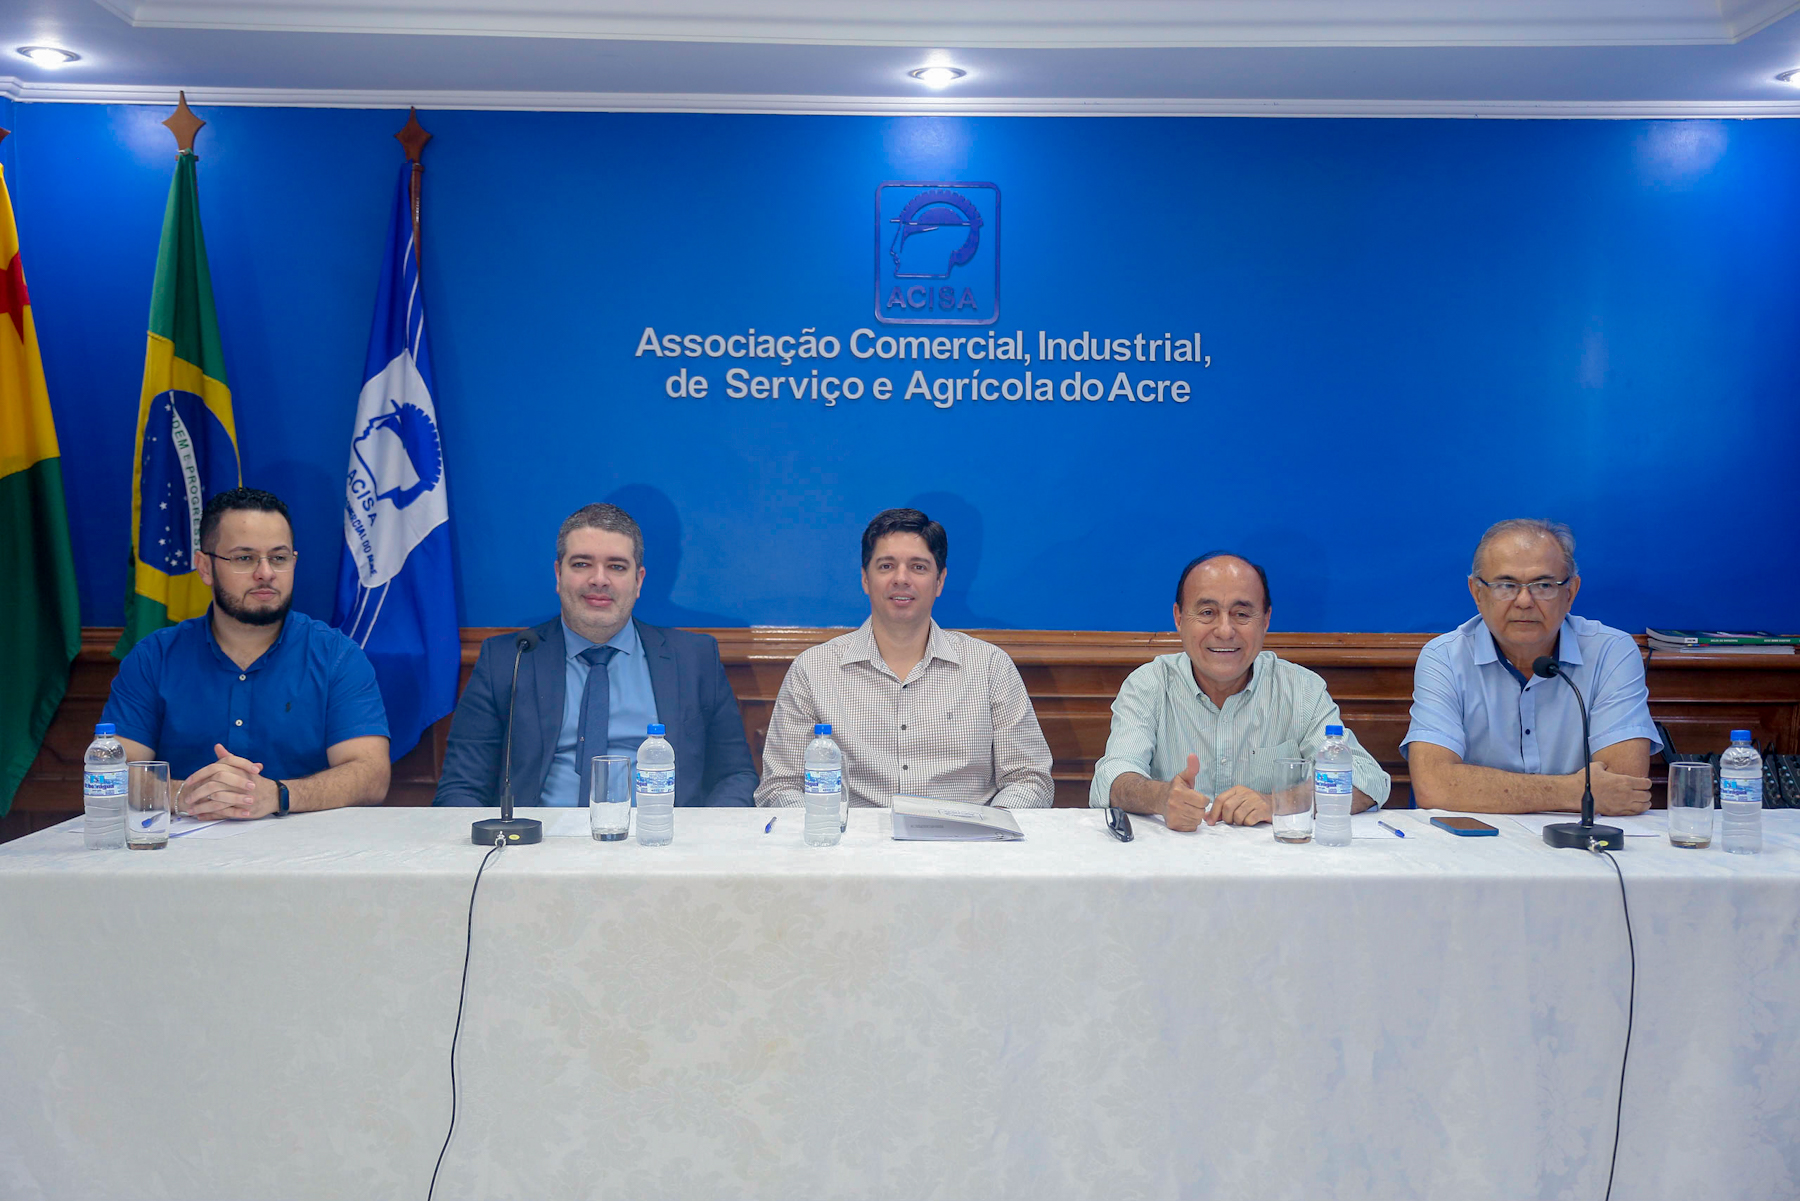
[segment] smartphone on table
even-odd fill
[[[1473,818],[1459,817],[1434,816],[1430,820],[1431,824],[1459,836],[1497,836],[1497,828],[1489,824]]]

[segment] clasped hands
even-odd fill
[[[1186,769],[1173,779],[1167,796],[1164,814],[1167,828],[1177,831],[1194,831],[1202,824],[1254,825],[1272,820],[1269,797],[1243,785],[1235,785],[1211,799],[1194,788],[1199,766],[1198,755],[1189,754]]]
[[[205,766],[182,782],[177,792],[177,810],[195,818],[205,820],[229,819],[240,820],[259,818],[274,812],[278,799],[275,781],[261,776],[262,764],[232,754],[221,744],[215,744],[216,762]]]

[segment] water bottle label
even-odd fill
[[[1763,800],[1762,778],[1737,779],[1723,776],[1720,781],[1721,802],[1728,804],[1736,802],[1753,803],[1760,808]]]
[[[636,792],[656,795],[672,793],[674,789],[674,770],[647,770],[639,769],[633,773]]]
[[[127,794],[127,773],[122,767],[117,769],[99,770],[89,770],[84,772],[84,794],[88,796],[113,797],[124,798]]]
[[[810,770],[805,771],[805,792],[809,794],[836,794],[842,792],[842,770]]]
[[[1352,796],[1352,771],[1348,769],[1328,769],[1320,768],[1315,770],[1315,793],[1330,796]]]

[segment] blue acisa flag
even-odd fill
[[[362,387],[350,445],[342,555],[333,623],[364,648],[373,665],[386,708],[394,760],[413,749],[428,726],[454,710],[460,664],[459,620],[456,608],[443,448],[436,415],[419,269],[411,164],[401,170],[378,290]]]

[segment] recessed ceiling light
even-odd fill
[[[937,88],[944,87],[967,74],[963,69],[942,65],[932,65],[910,70],[909,75],[930,87]]]
[[[15,52],[40,66],[49,67],[59,67],[79,60],[81,56],[71,51],[56,47],[40,45],[30,45],[17,48]]]
[[[1800,86],[1800,68],[1793,68],[1779,73],[1774,77],[1776,81],[1795,86]]]

